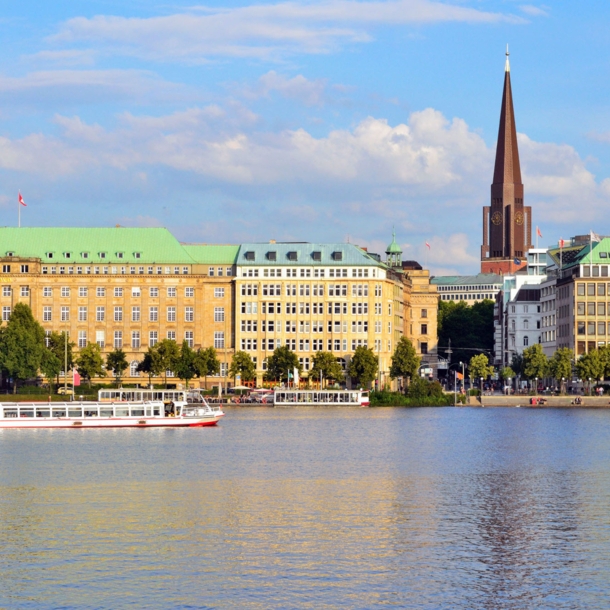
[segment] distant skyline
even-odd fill
[[[487,0],[451,2],[420,0],[237,3],[230,1],[188,6],[138,0],[40,3],[2,3],[0,61],[0,205],[5,225],[16,226],[19,189],[28,205],[22,212],[22,226],[167,226],[180,240],[219,243],[254,241],[350,241],[382,254],[392,237],[393,224],[405,259],[426,260],[425,242],[432,244],[426,258],[433,274],[478,272],[483,206],[488,204],[501,101],[506,43],[510,44],[512,84],[526,204],[532,206],[533,224],[542,230],[541,245],[590,231],[610,235],[610,147],[608,3],[522,2]]]

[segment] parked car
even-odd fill
[[[63,385],[58,388],[57,393],[59,395],[74,395],[74,391],[73,387],[69,384],[66,388]]]

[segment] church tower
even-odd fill
[[[483,207],[483,244],[481,248],[481,272],[504,274],[511,273],[524,266],[527,251],[531,246],[531,207],[524,206],[524,188],[522,184],[510,76],[509,52],[507,47],[506,56],[504,86],[497,143],[493,180],[491,187],[491,205]]]

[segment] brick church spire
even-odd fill
[[[481,250],[481,272],[510,273],[522,266],[526,253],[531,246],[531,208],[523,205],[524,188],[522,183],[512,94],[509,55],[507,46],[504,84],[493,179],[491,187],[491,205],[483,207],[483,244]]]

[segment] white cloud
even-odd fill
[[[418,244],[418,248],[419,261],[422,262],[427,260],[431,268],[442,266],[446,266],[448,262],[456,266],[461,267],[477,265],[480,259],[469,251],[469,237],[464,233],[454,233],[449,235],[435,236],[422,240],[422,244]],[[430,249],[426,247],[425,242],[430,243]]]
[[[288,53],[327,53],[342,44],[364,42],[371,39],[370,29],[377,25],[399,25],[444,22],[494,23],[503,21],[521,22],[516,16],[482,11],[458,5],[424,0],[387,0],[382,2],[345,0],[330,0],[326,2],[283,2],[275,4],[262,4],[222,9],[207,6],[193,7],[187,12],[160,17],[144,18],[133,18],[99,15],[92,18],[79,17],[67,20],[49,41],[62,44],[83,42],[88,45],[100,45],[111,52],[158,60],[206,61],[212,57],[225,56],[276,59]]]
[[[32,72],[21,77],[12,77],[0,75],[0,92],[5,102],[13,104],[17,101],[39,104],[42,100],[47,106],[51,101],[77,104],[84,102],[97,103],[109,100],[128,99],[144,102],[185,99],[187,95],[193,100],[193,93],[185,86],[165,81],[148,71],[136,70],[116,70],[52,70]]]
[[[528,4],[519,6],[519,9],[526,14],[534,17],[543,16],[548,16],[549,12],[548,7],[540,7]]]
[[[289,78],[274,71],[270,71],[260,77],[256,85],[252,87],[244,87],[241,92],[243,96],[250,99],[265,98],[269,98],[273,92],[277,92],[283,97],[289,99],[298,101],[308,106],[315,106],[322,105],[326,97],[325,92],[327,85],[327,79],[319,79],[311,80],[301,75]]]

